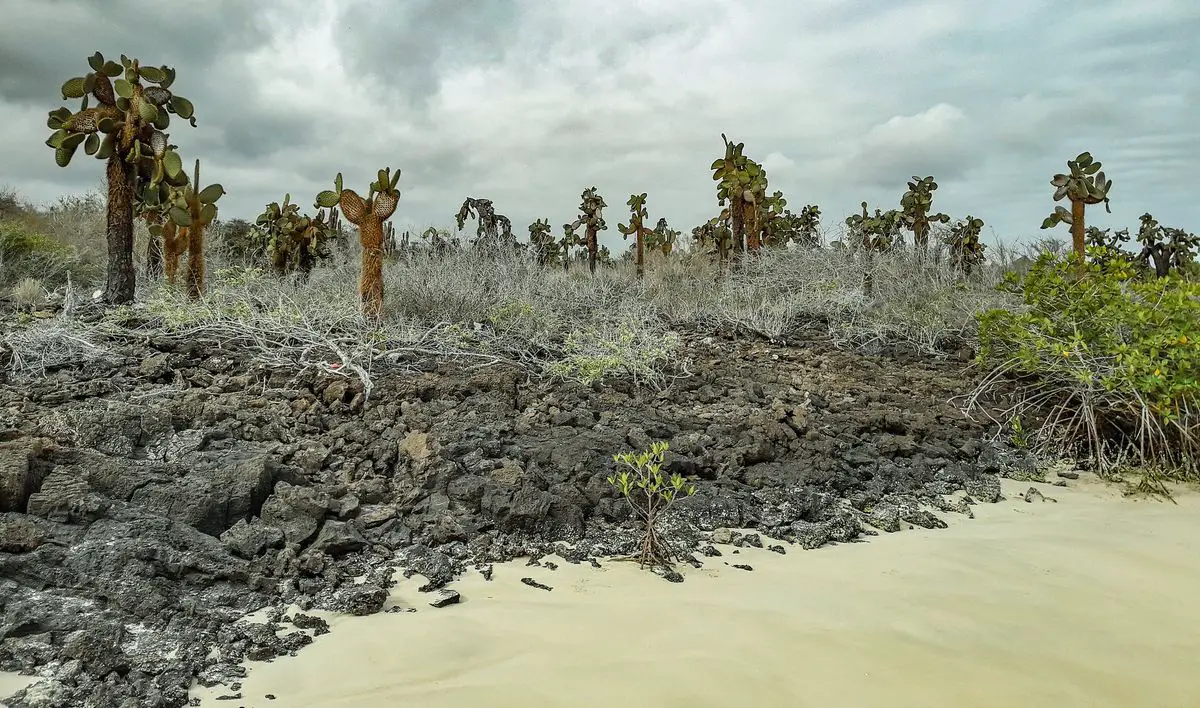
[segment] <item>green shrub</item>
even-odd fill
[[[626,469],[608,477],[606,481],[624,497],[643,525],[643,538],[638,560],[641,567],[660,567],[669,568],[678,557],[678,553],[669,541],[662,536],[657,527],[659,515],[679,498],[694,495],[697,488],[677,473],[667,476],[662,471],[666,453],[669,449],[669,443],[664,441],[653,442],[650,449],[639,453],[627,452],[614,455],[612,459]]]
[[[96,269],[81,261],[75,248],[33,228],[22,219],[0,220],[0,286],[11,286],[26,278],[38,279],[49,285],[56,285],[66,280],[68,273],[77,280],[94,277],[99,273]]]
[[[1079,259],[1043,254],[1023,276],[1009,274],[1000,288],[1023,295],[1025,312],[995,309],[981,313],[979,363],[1016,376],[1020,392],[1016,411],[1042,412],[1043,423],[1036,436],[1042,443],[1067,444],[1073,453],[1093,459],[1103,471],[1111,469],[1112,454],[1133,454],[1137,463],[1149,469],[1196,477],[1200,458],[1200,284],[1176,273],[1156,278],[1122,259],[1096,259],[1078,276]]]

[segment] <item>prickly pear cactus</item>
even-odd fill
[[[1164,227],[1148,212],[1140,217],[1140,226],[1137,240],[1143,247],[1134,260],[1143,267],[1151,269],[1159,277],[1165,277],[1173,271],[1184,272],[1194,269],[1200,249],[1200,237],[1178,228]]]
[[[106,161],[108,272],[104,298],[111,303],[128,303],[133,300],[135,285],[133,262],[133,227],[135,194],[148,189],[157,189],[164,181],[173,187],[181,187],[186,182],[181,159],[165,133],[173,113],[195,125],[192,104],[169,89],[175,80],[175,71],[169,67],[144,66],[137,60],[122,55],[120,63],[106,59],[98,51],[87,59],[91,72],[68,80],[60,87],[63,100],[81,99],[79,110],[60,107],[48,113],[47,126],[53,131],[45,143],[55,151],[55,163],[65,168],[81,146],[86,154]]]
[[[475,218],[477,222],[476,240],[471,244],[478,248],[494,249],[504,246],[512,247],[515,243],[511,222],[505,215],[496,214],[492,200],[468,197],[461,206],[455,217],[458,230],[462,231],[468,218]]]
[[[219,184],[212,184],[200,189],[200,162],[197,158],[194,167],[194,179],[186,186],[175,189],[165,214],[170,220],[181,228],[187,228],[187,241],[188,267],[186,279],[187,295],[195,300],[204,292],[205,271],[204,248],[204,237],[206,229],[216,218],[218,211],[216,203],[225,193],[224,188]]]
[[[585,233],[582,245],[586,245],[589,271],[594,274],[600,255],[600,248],[598,242],[598,231],[607,230],[607,226],[602,215],[602,211],[607,205],[603,198],[597,193],[597,188],[593,186],[584,190],[581,195],[581,203],[579,207],[581,214],[573,223],[564,225],[564,242],[569,241],[581,226],[585,226]]]
[[[1058,205],[1042,224],[1041,229],[1052,228],[1060,223],[1068,224],[1071,228],[1074,252],[1082,264],[1085,257],[1086,235],[1085,210],[1087,205],[1104,203],[1106,211],[1111,212],[1108,195],[1112,185],[1101,169],[1101,163],[1094,160],[1089,152],[1082,152],[1073,160],[1067,160],[1068,173],[1056,174],[1050,182],[1055,189],[1053,196],[1055,202],[1067,197],[1072,205],[1070,211]]]
[[[672,253],[675,244],[681,234],[678,230],[672,229],[665,218],[660,217],[657,222],[655,227],[651,233],[647,236],[646,244],[647,248],[660,250],[664,255],[668,255]]]
[[[915,246],[919,257],[923,257],[927,249],[931,223],[947,223],[951,219],[948,215],[941,213],[931,213],[933,197],[933,193],[938,187],[932,176],[921,178],[914,175],[907,184],[908,189],[901,198],[899,215],[902,225],[913,233]]]
[[[734,248],[740,251],[758,249],[760,245],[758,220],[759,204],[765,200],[768,182],[766,172],[761,165],[743,154],[744,143],[731,143],[722,132],[721,136],[725,144],[725,155],[711,163],[710,169],[717,184],[718,205],[724,207],[728,204],[730,229]]]
[[[539,219],[529,225],[530,242],[539,265],[543,267],[552,267],[559,265],[560,253],[560,243],[551,233],[552,229],[548,220]]]
[[[342,213],[349,222],[359,227],[362,249],[362,270],[359,289],[364,315],[378,323],[383,318],[383,222],[392,216],[398,204],[400,193],[396,188],[401,172],[398,168],[393,176],[389,168],[378,170],[376,180],[370,184],[368,195],[364,198],[353,190],[343,188],[342,173],[335,177],[334,190],[320,191],[315,200],[317,207],[327,208],[340,207]]]
[[[320,208],[314,218],[300,212],[298,204],[290,201],[290,194],[286,194],[282,204],[275,202],[269,203],[261,214],[256,217],[255,224],[267,238],[267,254],[277,275],[282,277],[298,271],[306,278],[319,261],[330,258],[329,242],[333,239],[337,221],[337,212],[332,207],[328,213]]]
[[[654,231],[644,224],[648,214],[645,204],[647,197],[646,193],[632,195],[626,203],[630,209],[631,216],[629,225],[618,224],[618,231],[626,238],[633,236],[635,240],[635,260],[637,277],[642,278],[644,274],[645,248],[647,239]]]
[[[981,231],[984,224],[983,220],[969,215],[962,220],[955,222],[946,241],[950,251],[952,267],[961,272],[966,276],[970,275],[975,268],[982,264],[986,247],[980,240]]]

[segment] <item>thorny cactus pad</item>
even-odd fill
[[[555,266],[559,263],[560,253],[560,246],[559,241],[555,239],[551,232],[551,226],[548,220],[539,219],[529,225],[530,242],[535,254],[538,264],[543,267]]]
[[[1094,160],[1089,152],[1082,152],[1074,160],[1067,161],[1068,173],[1055,175],[1050,182],[1055,189],[1053,196],[1055,202],[1067,197],[1072,205],[1070,211],[1058,205],[1049,217],[1043,221],[1041,229],[1049,229],[1061,222],[1070,225],[1074,252],[1082,265],[1085,257],[1085,206],[1104,203],[1106,211],[1111,212],[1108,195],[1112,185],[1101,169],[1101,163]]]
[[[105,59],[101,53],[97,52],[87,59],[92,71],[82,76],[69,79],[60,87],[63,99],[82,99],[77,112],[63,106],[48,113],[47,125],[53,132],[45,143],[55,151],[55,163],[65,168],[81,145],[87,154],[106,161],[107,195],[106,235],[108,255],[107,282],[104,295],[106,301],[115,304],[132,303],[135,289],[135,276],[133,264],[133,226],[135,193],[153,206],[155,196],[163,197],[159,187],[164,182],[173,187],[182,187],[187,179],[182,169],[182,160],[164,132],[170,123],[170,115],[175,114],[195,125],[194,110],[191,102],[169,90],[177,74],[169,67],[143,66],[139,61],[122,55],[120,63]],[[88,106],[92,98],[98,105]]]
[[[625,237],[633,236],[635,240],[635,260],[637,277],[642,278],[644,274],[644,255],[646,239],[654,231],[645,225],[645,221],[648,215],[645,205],[647,193],[631,195],[626,204],[630,207],[631,217],[629,225],[618,224],[618,230]]]
[[[395,211],[401,194],[396,188],[401,172],[398,168],[393,176],[387,167],[378,171],[376,180],[370,184],[368,195],[364,198],[353,190],[343,188],[343,176],[339,172],[335,178],[335,189],[319,192],[315,201],[317,206],[323,208],[340,207],[343,214],[349,222],[359,227],[360,239],[363,250],[359,290],[364,314],[377,322],[383,317],[383,224]]]

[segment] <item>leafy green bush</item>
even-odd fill
[[[666,452],[670,449],[667,441],[653,442],[650,449],[639,453],[627,452],[614,455],[613,460],[627,469],[608,477],[607,482],[623,496],[645,527],[639,559],[640,567],[657,566],[669,568],[679,555],[668,540],[662,537],[657,528],[659,515],[679,498],[694,495],[697,488],[676,472],[668,477],[662,471]]]
[[[50,285],[56,285],[65,281],[68,273],[77,280],[95,277],[100,273],[95,268],[81,261],[75,248],[33,228],[23,220],[18,219],[0,220],[0,286],[10,286],[26,278],[34,278]]]
[[[1102,471],[1111,470],[1112,454],[1133,454],[1139,466],[1195,478],[1200,467],[1200,284],[1177,273],[1157,278],[1123,259],[1093,259],[1078,276],[1079,259],[1043,254],[1025,275],[1008,274],[1001,288],[1024,296],[1025,312],[995,309],[980,314],[980,363],[994,368],[993,381],[1000,373],[1015,374],[1021,394],[1015,412],[1040,412],[1043,424],[1035,435],[1041,443],[1068,444],[1075,454],[1092,458]]]

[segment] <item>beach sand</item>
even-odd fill
[[[1122,499],[1117,490],[1086,482],[1067,489],[1037,484],[1053,501],[1026,503],[1019,496],[1029,485],[1005,482],[1006,502],[976,506],[977,520],[949,518],[951,529],[884,534],[865,542],[805,551],[792,546],[785,557],[767,550],[726,548],[700,571],[682,565],[687,582],[673,585],[626,562],[605,562],[602,569],[561,563],[556,571],[515,563],[496,566],[492,583],[473,572],[454,584],[464,602],[444,609],[429,608],[418,577],[400,581],[394,601],[420,611],[364,617],[327,616],[334,630],[297,655],[252,665],[236,705],[339,708],[386,706],[656,706],[889,706],[1004,706],[1200,706],[1200,607],[1195,594],[1200,585],[1200,495],[1184,490],[1171,502]],[[232,705],[212,699],[228,689],[196,689],[205,706]],[[554,587],[549,592],[522,585],[524,576]],[[732,563],[750,564],[753,572],[732,568]]]
[[[355,617],[325,615],[334,630],[294,656],[251,665],[238,700],[215,701],[229,688],[195,688],[202,705],[291,708],[520,706],[725,707],[1012,707],[1200,707],[1200,549],[1200,493],[1177,491],[1177,502],[1122,498],[1118,490],[1083,480],[1067,489],[1035,484],[1051,501],[1027,503],[1020,496],[1030,485],[1005,481],[1005,502],[977,505],[974,521],[948,514],[949,529],[904,531],[808,552],[790,545],[786,556],[753,547],[707,560],[704,570],[681,565],[687,581],[673,585],[627,562],[604,561],[602,569],[561,563],[555,571],[518,562],[496,566],[492,583],[473,572],[451,586],[462,593],[463,603],[441,609],[430,608],[419,576],[400,581],[393,602],[419,611]],[[527,576],[553,587],[549,592],[520,583]],[[750,564],[753,571],[731,568],[734,563]]]

